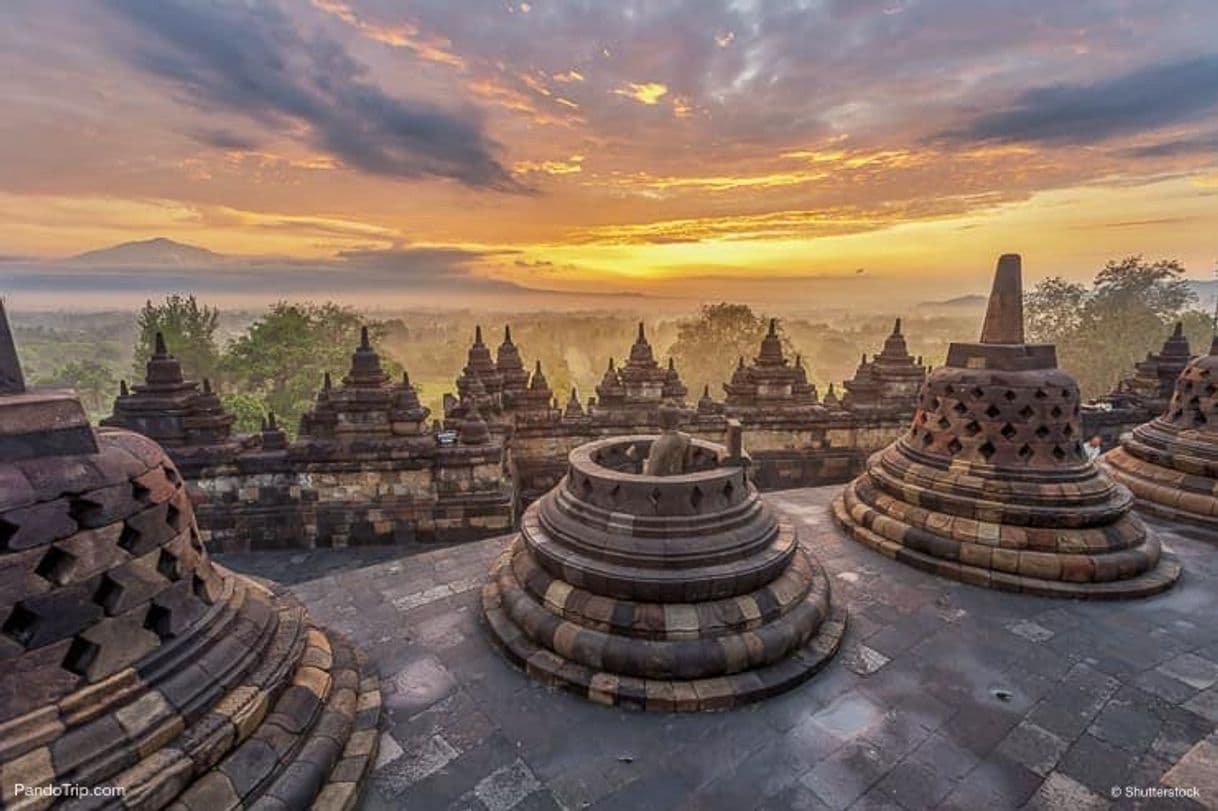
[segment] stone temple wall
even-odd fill
[[[357,464],[341,459],[302,461],[285,453],[274,456],[254,453],[220,465],[183,467],[204,537],[216,551],[242,551],[252,549],[304,548],[469,540],[507,532],[513,525],[511,492],[506,493],[502,446],[492,446],[474,453],[464,448],[438,450],[433,458],[362,460]]]
[[[662,408],[684,408],[687,432],[711,442],[725,443],[730,419],[741,422],[756,484],[763,491],[845,482],[860,472],[868,456],[897,438],[910,416],[924,368],[906,353],[898,322],[881,353],[863,360],[842,401],[831,387],[822,401],[808,382],[801,358],[785,359],[774,326],[751,364],[743,360],[720,403],[706,391],[694,405],[672,362],[658,363],[641,327],[622,365],[610,367],[585,407],[574,392],[561,409],[539,365],[528,373],[508,330],[495,358],[478,331],[441,423],[431,424],[408,379],[390,382],[365,334],[346,375],[335,384],[327,373],[313,409],[302,418],[299,438],[290,443],[272,414],[260,434],[238,437],[209,382],[188,381],[164,342],[159,340],[143,383],[123,387],[105,424],[142,432],[164,445],[187,481],[204,539],[217,551],[459,541],[501,534],[513,528],[520,510],[560,482],[571,450],[589,441],[612,436],[658,433]]]
[[[187,461],[183,468],[204,538],[214,550],[227,552],[259,549],[337,547],[424,542],[455,542],[502,534],[513,526],[513,498],[505,471],[503,445],[437,447],[400,459],[387,452],[382,458],[353,459],[348,456],[303,460],[297,445],[278,453],[245,453],[221,464],[193,465]]]
[[[234,438],[230,433],[231,417],[224,414],[209,384],[183,380],[179,364],[160,341],[149,366],[146,382],[128,390],[124,384],[107,425],[140,430],[163,442],[187,482],[203,537],[216,551],[462,541],[504,533],[513,527],[515,502],[503,441],[494,437],[476,412],[460,422],[450,434],[434,431],[408,380],[389,382],[365,336],[353,355],[351,370],[337,387],[326,377],[314,408],[302,418],[300,437],[290,444],[272,414],[258,435]]]
[[[750,455],[754,482],[762,491],[845,483],[860,473],[869,456],[899,438],[913,412],[894,410],[857,415],[846,411],[777,420],[739,417],[744,431],[744,441]],[[523,507],[554,487],[566,472],[568,452],[586,442],[615,435],[659,433],[659,417],[626,423],[600,424],[591,420],[517,427],[508,441],[509,467],[518,497]],[[726,443],[727,419],[719,414],[698,416],[683,427],[692,435],[718,444]]]

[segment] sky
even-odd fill
[[[383,303],[439,294],[497,299],[524,291],[632,298],[877,301],[983,292],[998,253],[1021,252],[1029,282],[1049,274],[1088,279],[1106,260],[1132,253],[1181,259],[1195,278],[1210,278],[1218,247],[1218,2],[1203,0],[653,0],[642,2],[274,0],[8,0],[0,8],[0,281],[18,305],[41,292],[61,301],[74,289],[118,295],[191,285],[239,299],[328,294]],[[181,270],[62,260],[80,252],[161,236],[216,252],[218,259]]]

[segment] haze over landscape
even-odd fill
[[[1212,42],[1218,9],[1211,1],[1046,3],[883,0],[878,2],[472,3],[315,0],[310,3],[113,2],[15,3],[0,8],[0,88],[7,105],[0,132],[0,285],[14,310],[127,307],[174,290],[191,290],[219,306],[256,306],[282,298],[331,298],[361,307],[450,306],[662,308],[723,299],[785,307],[891,306],[894,281],[915,302],[981,293],[994,254],[1021,250],[1031,283],[1049,274],[1085,281],[1109,258],[1132,253],[1180,259],[1192,280],[1208,280],[1218,247],[1218,57]]]

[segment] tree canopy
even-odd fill
[[[703,386],[709,384],[715,397],[721,397],[720,384],[730,379],[739,358],[744,357],[747,363],[756,355],[761,341],[768,329],[768,318],[755,314],[748,305],[723,302],[702,307],[698,318],[678,322],[676,339],[670,351],[684,380],[689,387],[694,400],[699,395]],[[779,334],[787,354],[791,354],[790,343],[779,325]]]
[[[1054,277],[1043,280],[1024,296],[1028,341],[1057,344],[1059,363],[1077,377],[1085,399],[1097,397],[1111,390],[1147,352],[1159,349],[1176,320],[1183,320],[1194,347],[1209,346],[1205,315],[1189,310],[1198,300],[1185,277],[1183,264],[1171,259],[1147,261],[1139,254],[1108,262],[1097,274],[1089,287]]]
[[[348,370],[352,351],[359,343],[361,326],[367,324],[373,342],[383,337],[384,325],[378,322],[368,322],[355,310],[332,303],[320,304],[278,302],[230,345],[223,359],[225,379],[233,382],[237,391],[258,397],[267,410],[275,413],[280,423],[290,431],[295,429],[301,415],[311,407],[325,372],[330,372],[337,382]],[[382,356],[382,364],[391,377],[401,374],[400,366]]]
[[[155,335],[158,331],[162,333],[170,350],[181,364],[185,377],[192,379],[216,379],[220,370],[221,353],[215,336],[219,318],[218,308],[201,305],[193,294],[186,296],[172,294],[159,304],[147,301],[137,316],[138,333],[133,368],[137,379],[143,379],[146,363],[154,352]]]

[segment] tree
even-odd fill
[[[1039,282],[1025,297],[1025,322],[1027,335],[1036,342],[1057,344],[1074,335],[1078,331],[1083,313],[1083,303],[1089,294],[1085,285],[1069,282],[1057,277],[1050,277]]]
[[[62,366],[51,377],[44,377],[39,380],[39,384],[64,386],[75,389],[88,412],[93,415],[106,414],[110,401],[117,389],[117,382],[114,372],[110,367],[92,360],[85,359],[68,363]]]
[[[262,420],[266,415],[266,409],[259,398],[251,394],[240,392],[221,394],[221,401],[224,408],[227,412],[234,416],[233,431],[237,433],[253,433],[260,429]]]
[[[1055,277],[1041,281],[1025,298],[1029,341],[1057,344],[1059,363],[1077,377],[1085,399],[1105,394],[1149,351],[1157,350],[1177,319],[1195,320],[1187,310],[1198,299],[1184,277],[1185,269],[1177,260],[1147,261],[1136,255],[1108,262],[1096,275],[1090,289]]]
[[[271,307],[268,313],[257,320],[229,348],[224,358],[223,367],[226,378],[234,383],[237,390],[257,398],[267,410],[275,413],[280,424],[290,431],[294,430],[302,414],[312,406],[325,372],[330,372],[337,383],[349,368],[352,352],[359,342],[361,325],[367,324],[372,339],[376,342],[383,334],[383,324],[366,321],[354,310],[331,303],[319,305],[279,302]],[[382,365],[391,376],[400,375],[400,367],[382,356]]]
[[[220,353],[215,336],[219,315],[218,308],[201,305],[194,295],[184,296],[174,294],[165,298],[163,303],[154,305],[150,299],[138,313],[137,322],[139,331],[133,365],[138,379],[144,376],[146,363],[154,352],[156,332],[161,332],[164,336],[168,349],[180,362],[185,376],[190,379],[216,378],[220,368]]]
[[[705,385],[710,385],[715,396],[720,396],[719,386],[730,378],[739,358],[744,357],[748,363],[755,355],[768,328],[768,319],[754,313],[748,305],[725,303],[702,306],[699,318],[678,322],[677,337],[670,350],[684,381],[695,399]],[[786,354],[791,355],[790,344],[780,327],[779,332]]]

